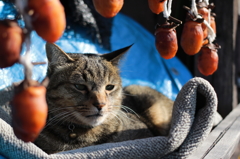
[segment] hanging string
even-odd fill
[[[164,7],[163,16],[167,19],[169,19],[170,16],[172,11],[171,10],[172,4],[172,0],[166,0],[164,3]]]
[[[168,3],[168,9],[169,17],[171,15],[172,9],[171,11],[172,5],[172,0],[169,0]]]
[[[204,22],[203,22],[206,26],[208,30],[208,35],[209,43],[211,43],[215,40],[216,36],[215,32],[214,31],[210,25],[211,11],[209,8],[208,20],[204,20]],[[191,11],[197,18],[202,18],[198,13],[196,2],[195,0],[192,0]],[[208,6],[209,2],[208,0],[204,0],[203,2],[205,2]],[[202,1],[198,1],[201,2],[202,2]]]
[[[208,18],[208,22],[210,25],[211,17],[211,11],[212,11],[209,7]]]
[[[210,25],[205,19],[203,23],[207,26],[208,31],[208,35],[209,43],[211,43],[215,40],[216,36],[215,32],[214,31]]]
[[[31,61],[30,53],[30,49],[27,49],[26,53],[24,54],[26,55],[21,56],[19,62],[20,63],[24,66],[24,71],[25,79],[27,80],[31,80],[32,76],[32,73],[33,65]]]
[[[29,30],[31,30],[32,26],[31,23],[31,19],[30,15],[34,13],[33,12],[31,9],[29,12],[26,12],[26,10],[27,2],[29,1],[25,0],[16,0],[15,3],[16,6],[20,13],[23,17],[25,25],[25,28]]]
[[[204,20],[204,22],[203,22],[207,27],[208,31],[208,35],[209,43],[211,43],[216,39],[216,35],[213,29],[210,25],[211,17],[211,9],[209,9],[208,16],[208,20]],[[203,2],[207,3],[205,4],[208,5],[209,5],[209,0],[204,0]]]
[[[204,2],[207,4],[205,5],[209,5],[209,0],[204,0]]]
[[[27,0],[18,0],[14,2],[19,11],[23,16],[23,17],[25,24],[25,28],[24,28],[26,39],[25,37],[26,51],[25,55],[21,56],[19,62],[20,63],[24,66],[24,69],[25,79],[30,80],[32,76],[32,73],[33,65],[31,61],[30,52],[30,46],[31,42],[30,38],[30,34],[32,30],[31,19],[30,20],[31,10],[27,13],[25,10],[27,4]]]
[[[197,17],[198,17],[198,13],[197,6],[195,0],[192,0],[191,8],[191,12]]]

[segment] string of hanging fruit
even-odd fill
[[[0,68],[9,67],[16,63],[21,63],[24,67],[24,75],[25,79],[19,85],[15,86],[15,93],[11,103],[12,105],[12,124],[15,135],[20,139],[26,142],[33,141],[35,140],[45,125],[48,111],[45,97],[48,80],[46,77],[40,84],[38,81],[32,80],[32,69],[36,63],[32,63],[30,59],[30,35],[33,30],[46,41],[52,43],[58,40],[62,35],[66,26],[66,19],[63,7],[59,0],[15,0],[14,3],[19,13],[22,15],[25,26],[21,28],[18,24],[16,20],[0,20],[0,39],[2,43],[0,46]],[[218,63],[217,49],[220,47],[216,44],[212,44],[216,36],[216,26],[214,16],[211,12],[213,5],[208,3],[208,0],[200,1],[196,4],[194,0],[193,0],[191,8],[184,7],[188,12],[181,39],[181,46],[187,54],[192,55],[200,52],[198,67],[199,71],[205,75],[209,75],[216,71]],[[172,58],[177,54],[178,46],[176,31],[176,27],[183,23],[181,21],[171,16],[171,12],[172,0],[148,0],[149,7],[153,13],[158,14],[162,12],[166,20],[165,22],[156,26],[155,36],[156,38],[156,47],[162,57],[166,59]],[[114,17],[122,8],[124,1],[122,0],[92,0],[96,11],[104,17],[109,18]],[[24,44],[26,45],[26,51],[24,55],[20,56],[20,53]]]
[[[206,76],[211,75],[217,70],[218,66],[218,57],[217,50],[221,47],[217,44],[213,43],[216,37],[216,31],[215,14],[210,11],[214,8],[214,4],[209,4],[208,0],[198,1],[192,0],[191,8],[184,6],[182,7],[187,10],[187,14],[185,22],[183,28],[182,34],[180,38],[180,44],[185,53],[189,55],[194,55],[199,53],[197,66],[200,73]],[[176,33],[176,27],[182,22],[179,22],[175,19],[170,16],[171,10],[172,0],[148,0],[150,9],[153,11],[151,12],[158,14],[162,12],[166,20],[163,24],[157,24],[155,35],[155,42],[156,48],[161,56],[166,59],[170,59],[176,56],[178,48]]]
[[[32,79],[32,69],[35,64],[42,64],[40,63],[32,63],[30,59],[30,43],[31,45],[30,37],[31,31],[35,30],[39,36],[48,42],[56,42],[62,35],[66,26],[66,21],[64,9],[59,0],[15,0],[15,5],[18,11],[22,15],[25,25],[22,29],[15,20],[10,20],[6,19],[0,21],[0,39],[2,43],[0,46],[0,68],[9,67],[18,62],[24,66],[24,72],[25,78],[20,84],[15,86],[15,91],[14,96],[11,102],[12,108],[12,124],[15,135],[19,138],[26,142],[34,141],[42,130],[46,123],[47,113],[48,109],[45,97],[46,93],[46,87],[48,83],[48,78],[44,79],[41,83]],[[27,50],[24,56],[20,56],[23,44],[25,43]]]

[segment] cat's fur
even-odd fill
[[[148,87],[133,85],[123,89],[121,83],[121,79],[119,75],[118,63],[122,56],[130,47],[121,49],[108,54],[99,55],[93,54],[67,54],[54,44],[46,43],[46,50],[49,63],[47,74],[50,80],[47,90],[47,102],[49,107],[48,122],[46,126],[35,143],[35,144],[48,153],[53,153],[63,151],[94,145],[111,142],[116,142],[144,138],[159,135],[167,135],[170,125],[173,102],[162,94]]]

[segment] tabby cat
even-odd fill
[[[121,80],[119,74],[118,63],[122,56],[127,52],[130,47],[125,48],[106,54],[101,55],[97,54],[88,54],[66,53],[54,44],[47,43],[46,46],[47,57],[49,62],[47,74],[50,80],[47,90],[46,96],[49,109],[47,124],[36,141],[35,144],[49,154],[98,144],[123,141],[150,137],[158,135],[167,135],[170,126],[173,102],[162,94],[148,87],[132,85],[122,89]]]

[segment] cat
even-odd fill
[[[145,86],[132,85],[122,89],[121,79],[118,66],[120,61],[124,55],[130,48],[130,46],[105,54],[92,54],[66,53],[55,44],[47,43],[46,50],[48,61],[48,66],[47,75],[50,80],[47,90],[46,98],[49,108],[47,123],[39,136],[34,143],[44,151],[49,154],[105,143],[118,142],[122,141],[152,137],[158,135],[168,135],[170,127],[172,113],[173,101],[155,90]]]

